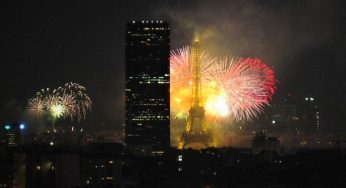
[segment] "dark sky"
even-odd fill
[[[346,131],[346,99],[345,95],[346,81],[344,77],[346,70],[346,5],[345,1],[299,0],[282,1],[274,0],[257,1],[243,0],[228,1],[196,0],[182,1],[98,0],[68,1],[31,1],[1,0],[0,5],[1,34],[0,47],[0,77],[1,81],[0,106],[0,122],[10,120],[15,112],[24,108],[27,98],[32,97],[38,89],[47,87],[54,88],[71,81],[85,85],[94,104],[93,109],[86,122],[91,129],[121,127],[124,117],[124,73],[125,23],[134,19],[143,20],[168,20],[171,24],[171,43],[172,49],[189,44],[196,29],[200,33],[203,47],[216,55],[231,55],[247,57],[259,57],[275,69],[279,83],[277,96],[293,93],[302,97],[310,94],[316,98],[321,108],[322,126],[324,131]]]

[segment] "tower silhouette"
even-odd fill
[[[207,128],[205,117],[205,111],[203,105],[202,92],[201,83],[200,58],[201,60],[200,44],[198,38],[196,38],[193,43],[192,54],[193,72],[192,89],[191,108],[190,106],[189,114],[186,125],[178,146],[179,149],[183,149],[190,144],[194,143],[198,143],[203,145],[206,147],[213,147],[213,141],[211,136]]]

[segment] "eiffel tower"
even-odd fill
[[[207,147],[212,147],[214,146],[212,138],[208,131],[206,122],[205,117],[205,111],[203,106],[202,93],[201,83],[200,62],[200,47],[199,40],[196,38],[193,43],[192,55],[193,67],[192,72],[193,70],[192,93],[192,103],[190,108],[186,126],[183,133],[178,145],[178,149],[183,149],[190,144],[195,143],[201,144]]]

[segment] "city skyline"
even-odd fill
[[[0,50],[0,77],[2,89],[0,96],[0,187],[122,187],[126,188],[143,187],[237,187],[241,188],[260,187],[314,188],[331,187],[340,188],[346,186],[346,152],[346,97],[346,83],[343,75],[346,70],[346,21],[346,1],[305,0],[299,1],[258,1],[254,0],[214,1],[209,0],[125,1],[94,0],[53,2],[36,0],[22,1],[5,0],[0,3],[0,15],[2,22]]]
[[[2,14],[6,20],[3,32],[5,54],[2,58],[3,66],[1,74],[7,92],[2,92],[0,99],[2,122],[18,118],[17,111],[22,112],[28,98],[41,88],[54,87],[66,82],[75,81],[86,86],[95,105],[90,115],[82,124],[91,130],[108,129],[120,129],[124,121],[124,63],[124,26],[127,21],[152,17],[158,20],[167,20],[172,23],[172,50],[190,43],[196,29],[201,33],[208,50],[223,54],[230,53],[240,56],[246,55],[260,57],[276,71],[278,79],[278,92],[273,98],[291,93],[304,97],[312,94],[320,104],[321,118],[321,131],[332,133],[343,129],[344,113],[341,109],[346,100],[341,97],[344,90],[342,79],[342,72],[345,68],[343,64],[344,34],[345,26],[339,23],[345,16],[341,8],[344,4],[338,1],[333,3],[320,1],[315,3],[309,1],[284,3],[276,3],[272,2],[260,3],[250,1],[242,3],[237,1],[212,3],[207,1],[195,1],[188,3],[170,1],[160,5],[156,2],[151,2],[146,10],[144,4],[136,1],[129,3],[106,2],[78,4],[73,3],[62,12],[58,9],[64,7],[64,3],[53,5],[35,2],[27,3],[4,3]],[[232,11],[222,9],[211,17],[211,12],[221,5]],[[134,15],[128,14],[127,10],[136,10]],[[37,10],[39,6],[47,8]],[[256,18],[252,15],[261,15]],[[199,19],[204,17],[209,19]]]

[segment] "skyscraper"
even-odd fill
[[[170,32],[169,23],[162,21],[133,21],[127,23],[126,34],[126,114],[125,126],[126,134],[126,144],[131,150],[145,154],[161,154],[164,150],[170,146],[170,122],[169,118],[170,114],[169,75],[170,36]]]
[[[317,100],[315,98],[310,96],[305,98],[305,104],[303,108],[304,110],[303,116],[304,124],[302,128],[303,133],[310,136],[313,143],[315,144],[320,143],[320,114],[318,106],[315,100]]]

